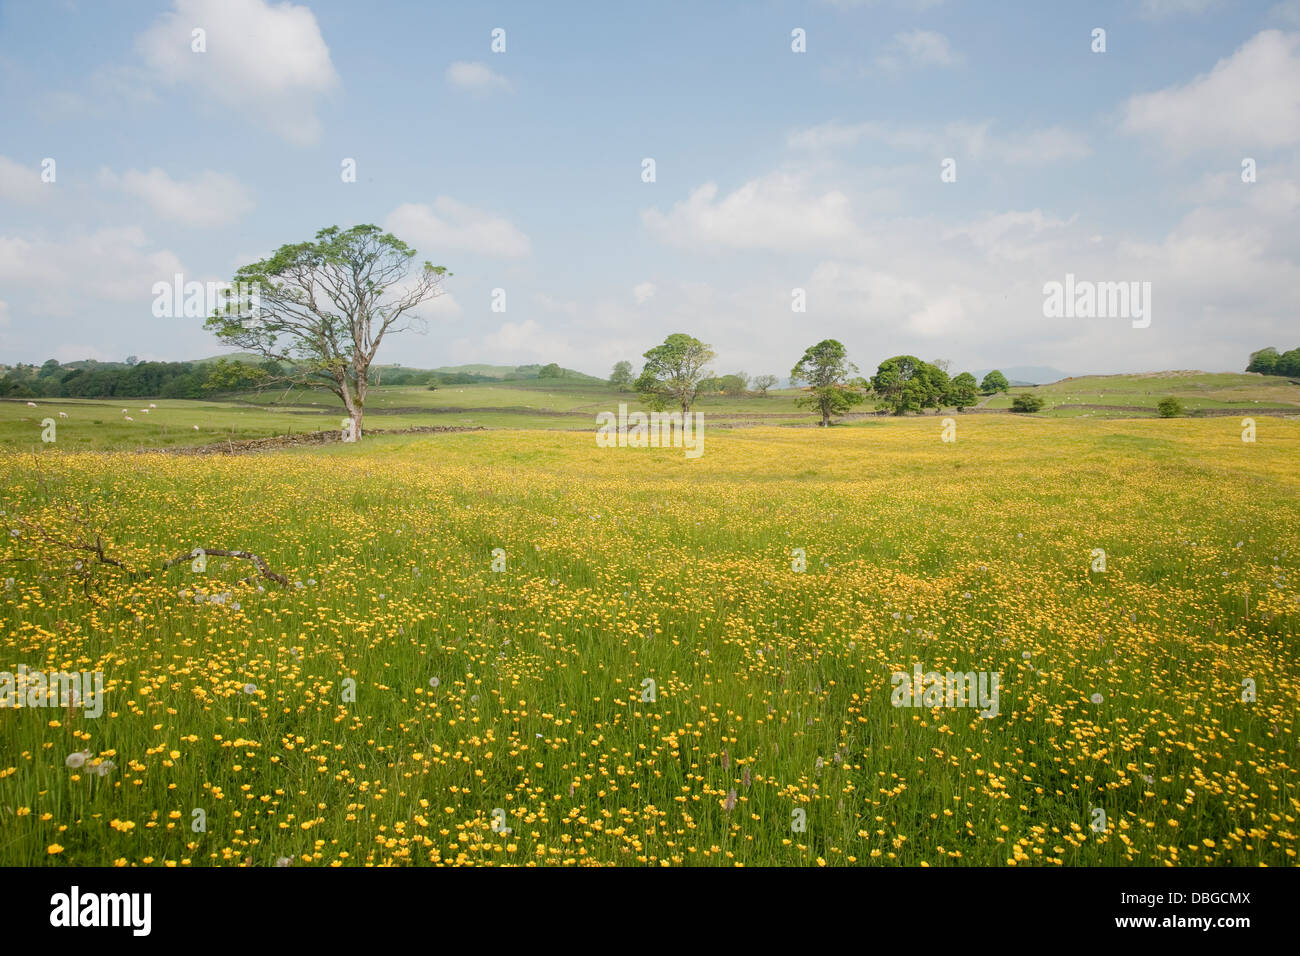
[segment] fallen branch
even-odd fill
[[[40,541],[58,550],[91,553],[100,564],[123,569],[131,577],[137,576],[120,561],[109,556],[100,534],[91,528],[87,519],[80,514],[78,506],[70,506],[64,513],[71,523],[83,531],[83,537],[77,539],[66,537],[52,531],[39,522],[21,517],[16,518],[17,522],[33,540]],[[78,559],[73,569],[81,581],[84,595],[98,603],[104,604],[92,591],[93,576],[90,565]],[[37,562],[37,558],[10,558],[12,562],[26,561]]]
[[[208,556],[231,557],[251,561],[257,568],[261,576],[274,581],[285,587],[289,585],[288,578],[272,570],[262,557],[254,553],[245,551],[201,548],[202,553]],[[168,569],[176,565],[193,560],[194,552],[187,552],[164,562],[163,568]]]
[[[117,567],[124,567],[123,563],[108,556],[100,535],[96,532],[92,541],[88,538],[78,541],[69,540],[54,534],[37,522],[21,517],[16,522],[28,531],[34,533],[38,539],[63,550],[84,551],[93,554],[100,563]],[[73,513],[69,515],[73,522],[90,533],[87,521]]]

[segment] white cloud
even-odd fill
[[[520,322],[505,322],[494,332],[487,335],[475,346],[480,356],[485,353],[492,356],[494,362],[520,364],[555,362],[566,365],[576,360],[583,360],[581,350],[574,349],[564,335],[553,333],[531,318]]]
[[[0,237],[0,278],[10,285],[32,289],[42,311],[58,314],[68,314],[85,305],[75,300],[108,300],[137,304],[146,315],[153,300],[152,285],[159,281],[171,282],[174,275],[185,271],[178,257],[168,250],[155,249],[139,227],[101,228],[91,234],[78,234],[64,240],[31,242],[22,238]],[[207,281],[209,277],[185,275],[186,280]]]
[[[632,288],[632,293],[637,305],[642,305],[655,295],[656,288],[653,283],[647,281],[638,284]]]
[[[0,236],[0,280],[17,284],[25,282],[40,282],[54,279],[57,275],[54,269],[54,263],[42,257],[40,247],[21,237]]]
[[[979,253],[994,261],[1007,262],[1024,260],[1048,247],[1063,235],[1061,231],[1075,222],[1073,218],[1069,222],[1044,214],[1039,208],[1027,211],[1014,211],[991,215],[977,221],[963,224],[943,230],[940,237],[945,241],[964,236]]]
[[[460,318],[463,314],[463,310],[460,304],[449,291],[444,293],[422,304],[419,311],[422,315],[438,320],[450,320]]]
[[[957,295],[947,295],[926,302],[922,307],[908,316],[909,326],[920,336],[931,338],[951,334],[960,328],[965,318],[965,312],[961,297]]]
[[[42,201],[50,196],[50,191],[56,186],[41,181],[41,170],[39,166],[20,163],[0,154],[0,200],[27,204]]]
[[[501,259],[524,258],[531,254],[530,239],[509,220],[443,196],[437,198],[433,204],[406,203],[393,210],[384,221],[384,228],[410,244],[423,253],[454,254],[471,253]]]
[[[1219,61],[1212,70],[1183,85],[1131,97],[1124,106],[1123,128],[1129,132],[1153,136],[1169,149],[1183,151],[1227,147],[1251,156],[1251,150],[1293,145],[1300,141],[1300,34],[1268,30],[1255,35],[1229,57]]]
[[[251,193],[235,177],[210,171],[199,173],[187,182],[172,179],[164,170],[155,167],[147,172],[129,170],[119,176],[106,167],[100,171],[98,179],[102,186],[119,189],[142,200],[161,218],[189,225],[205,227],[229,224],[237,221],[254,208]]]
[[[896,34],[884,53],[876,58],[877,65],[894,72],[910,66],[950,68],[962,65],[964,57],[953,50],[947,37],[940,33],[918,29]]]
[[[446,71],[446,79],[452,86],[478,93],[497,92],[512,92],[513,86],[507,79],[480,62],[471,62],[459,61],[451,64]]]
[[[850,212],[848,198],[836,189],[817,195],[807,190],[801,178],[785,173],[776,173],[748,182],[719,200],[717,184],[709,182],[692,191],[686,200],[677,202],[667,214],[653,208],[642,212],[643,223],[662,241],[675,246],[720,249],[761,249],[779,251],[837,246],[856,241],[859,237]]]
[[[844,209],[835,234],[885,238],[870,247],[865,238],[840,243],[788,241],[780,269],[752,273],[747,281],[728,274],[712,289],[686,291],[680,284],[662,284],[656,289],[654,319],[640,328],[647,345],[659,333],[685,328],[714,345],[726,366],[758,371],[780,370],[815,338],[838,337],[863,367],[898,353],[956,358],[960,369],[1015,364],[1050,364],[1074,373],[1180,368],[1231,369],[1252,349],[1279,336],[1293,312],[1294,290],[1300,283],[1300,233],[1294,229],[1294,212],[1300,199],[1300,164],[1262,166],[1260,183],[1209,182],[1213,204],[1194,209],[1152,241],[1140,232],[1111,234],[1100,228],[1089,205],[1007,209],[961,221],[947,216],[885,215],[875,208]],[[691,248],[777,248],[780,224],[763,228],[741,201],[711,191],[703,201],[687,201],[653,223],[664,239]],[[1150,329],[1133,329],[1128,320],[1050,320],[1043,317],[1043,283],[1062,280],[1067,272],[1092,281],[1150,281],[1154,309]],[[804,198],[779,207],[793,215],[827,188],[811,177],[793,194]],[[807,314],[790,319],[790,287],[807,289]],[[762,196],[761,188],[733,195]],[[781,181],[784,171],[759,180]]]
[[[882,143],[897,150],[920,152],[936,156],[960,156],[973,159],[990,159],[1014,165],[1035,165],[1082,158],[1090,154],[1091,150],[1079,134],[1060,126],[994,134],[992,120],[980,123],[956,122],[941,126],[911,126],[873,122],[844,124],[833,121],[791,132],[787,137],[787,145],[793,149],[816,152],[851,146],[863,140]]]
[[[250,117],[295,144],[310,145],[318,141],[322,127],[316,113],[317,99],[339,83],[328,49],[311,9],[287,2],[272,5],[264,0],[174,0],[174,7],[137,39],[137,46],[146,65],[162,82],[190,87],[219,106],[235,109],[234,128],[238,128],[239,120]],[[192,30],[206,30],[206,53],[192,51]]]

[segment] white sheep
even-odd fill
[[[68,417],[66,412],[59,411],[61,412],[58,413],[60,418],[66,418]]]
[[[127,415],[124,420],[132,422],[135,420],[131,416]]]
[[[25,404],[29,407],[33,407],[33,408],[37,407],[36,403],[29,401]]]

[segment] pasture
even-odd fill
[[[690,462],[679,449],[595,448],[591,418],[576,419],[585,430],[505,429],[465,434],[399,435],[268,454],[195,458],[73,448],[14,442],[14,406],[6,404],[0,598],[0,669],[103,672],[103,715],[94,719],[75,706],[0,706],[0,865],[205,865],[1294,865],[1297,843],[1300,586],[1300,422],[1261,417],[1255,443],[1243,442],[1235,419],[1106,421],[982,414],[959,417],[956,442],[943,443],[936,417],[863,419],[838,430],[768,427],[706,431],[704,457]],[[954,706],[894,707],[891,675],[915,669],[999,675],[997,714]],[[240,436],[310,418],[234,404],[215,410],[161,401],[146,428],[191,431],[200,414]],[[196,548],[255,551],[285,586],[236,557],[163,564]],[[86,447],[135,447],[116,430]],[[427,423],[436,415],[402,412],[392,418]]]

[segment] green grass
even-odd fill
[[[282,389],[217,401],[142,399],[36,399],[36,408],[29,407],[26,400],[0,400],[0,447],[49,450],[41,440],[42,421],[52,417],[56,423],[56,447],[74,450],[98,450],[178,447],[340,428],[343,415],[341,403],[328,394],[295,389],[287,393]],[[633,409],[645,408],[634,394],[618,392],[608,386],[579,383],[562,386],[522,383],[506,385],[481,384],[446,386],[432,392],[422,387],[382,387],[371,389],[364,428],[390,430],[426,426],[474,426],[560,430],[594,430],[598,411],[615,411],[621,401]],[[816,420],[805,410],[795,408],[791,392],[741,400],[706,395],[694,407],[714,423],[760,421],[772,424],[805,423]],[[134,421],[127,421],[123,407]]]
[[[986,415],[961,418],[955,444],[942,443],[935,418],[886,419],[836,430],[763,428],[708,431],[703,459],[689,461],[676,449],[597,449],[591,435],[534,429],[390,437],[237,458],[2,452],[1,537],[0,666],[104,672],[105,715],[36,708],[0,709],[0,864],[334,865],[459,863],[768,865],[1295,865],[1299,787],[1295,749],[1299,693],[1300,423],[1267,418],[1249,445],[1231,420],[1070,421]],[[969,709],[891,707],[891,676],[915,665],[1001,674],[1000,713],[985,720]],[[252,548],[292,583],[250,582],[246,562],[211,556],[203,573],[161,562],[196,547]],[[102,566],[52,544],[90,531],[124,567]],[[1092,807],[1106,810],[1106,832],[1091,831]],[[194,809],[206,811],[207,830],[190,829]],[[1090,570],[1097,547],[1106,551],[1105,573]],[[511,833],[492,829],[497,809]]]
[[[1247,415],[1256,407],[1293,409],[1295,414],[1300,414],[1300,385],[1283,378],[1233,373],[1161,372],[1136,375],[1087,376],[1030,388],[1017,387],[986,402],[983,407],[995,410],[1009,409],[1014,396],[1022,392],[1030,392],[1044,399],[1047,405],[1041,414],[1059,417],[1136,417],[1156,414],[1156,405],[1163,397],[1179,398],[1187,412],[1233,409]]]
[[[218,401],[38,399],[34,410],[23,400],[0,400],[0,447],[43,450],[41,421],[50,416],[57,420],[57,445],[72,450],[167,448],[339,428],[343,415],[340,403],[329,394],[299,389],[276,389]],[[437,388],[385,386],[371,389],[364,422],[367,429],[402,429],[425,426],[480,426],[496,428],[594,431],[596,415],[626,402],[631,410],[646,409],[634,393],[620,392],[603,383],[529,381],[516,383],[453,385]],[[1162,373],[1146,376],[1133,375],[1081,378],[1031,389],[1048,402],[1039,418],[1110,418],[1155,417],[1155,404],[1168,394],[1179,398],[1188,410],[1231,409],[1250,415],[1256,408],[1300,410],[1300,387],[1285,380],[1251,375]],[[773,390],[766,398],[702,395],[693,407],[712,425],[816,425],[819,416],[796,405],[799,390]],[[870,399],[842,421],[847,425],[866,428],[879,420]],[[1009,394],[992,396],[980,407],[992,411],[1007,411],[1015,394],[1029,389],[1013,388]],[[135,420],[126,422],[123,407]]]

